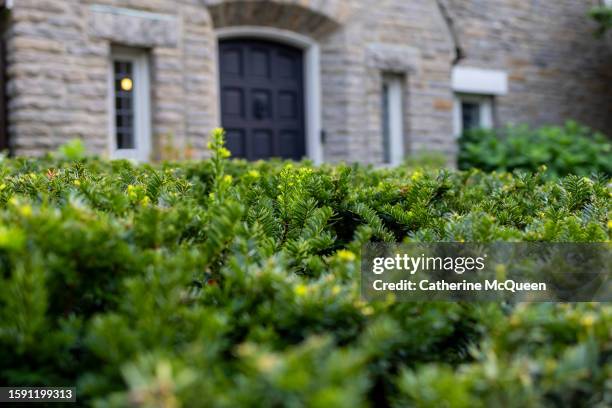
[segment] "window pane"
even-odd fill
[[[118,149],[131,149],[135,148],[134,125],[134,90],[133,63],[130,61],[114,61],[115,105],[116,141]]]
[[[462,125],[462,130],[465,131],[481,127],[480,106],[477,102],[465,102],[465,101],[461,103]]]

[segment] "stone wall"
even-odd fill
[[[453,95],[450,79],[456,44],[436,0],[22,0],[15,2],[9,36],[9,117],[13,148],[17,154],[41,154],[76,136],[84,139],[90,151],[107,155],[109,140],[108,76],[111,45],[125,45],[150,49],[152,80],[152,117],[155,154],[158,158],[167,145],[182,152],[190,145],[196,157],[204,156],[208,132],[219,123],[218,87],[215,28],[237,25],[260,25],[287,29],[311,37],[321,45],[322,125],[327,137],[324,147],[325,160],[378,163],[382,160],[381,119],[381,78],[386,72],[404,77],[405,151],[438,150],[452,157],[456,150],[452,124]],[[611,57],[612,47],[593,38],[585,14],[589,3],[581,0],[539,1],[509,0],[439,0],[446,4],[449,16],[454,20],[459,42],[467,54],[462,65],[507,70],[509,74],[510,94],[497,100],[498,122],[556,123],[572,117],[612,134]]]
[[[107,45],[100,42],[86,41],[83,37],[87,21],[77,0],[69,0],[60,2],[48,0],[23,0],[16,3],[12,13],[12,20],[7,47],[8,51],[8,73],[9,118],[11,139],[15,151],[20,154],[37,154],[55,147],[68,138],[79,135],[87,137],[88,143],[95,150],[103,148],[107,135],[106,128],[106,95],[107,63],[105,57],[108,51]]]
[[[450,14],[454,16],[459,38],[466,57],[461,63],[463,65],[506,70],[509,75],[509,94],[497,100],[498,123],[529,123],[535,125],[562,123],[571,117],[612,136],[612,40],[594,38],[595,26],[586,15],[592,6],[600,4],[600,0],[557,0],[553,1],[497,0],[448,0]]]
[[[380,163],[383,155],[381,132],[381,80],[384,73],[404,76],[404,146],[406,154],[426,150],[440,151],[451,157],[455,156],[456,146],[452,134],[452,92],[450,87],[451,63],[453,56],[453,44],[445,22],[435,1],[424,0],[410,1],[370,1],[353,1],[356,11],[355,18],[349,21],[351,36],[348,40],[355,58],[351,63],[356,66],[351,71],[353,87],[349,105],[354,109],[350,127],[351,139],[349,157],[372,163]]]
[[[161,144],[169,139],[180,149],[189,144],[198,155],[204,154],[207,132],[218,124],[216,40],[213,27],[244,24],[276,26],[314,37],[321,45],[322,119],[327,138],[324,148],[326,160],[378,162],[382,156],[380,133],[380,77],[386,70],[405,75],[407,149],[440,148],[452,154],[449,78],[451,47],[444,24],[434,3],[426,0],[405,1],[339,0],[310,1],[130,0],[21,0],[15,5],[9,43],[10,61],[10,129],[15,152],[19,154],[39,154],[75,137],[83,138],[91,151],[107,154],[109,116],[107,100],[107,77],[111,43],[151,49],[153,136],[159,154]],[[128,8],[141,12],[137,14],[111,12],[105,6]]]
[[[401,0],[281,1],[233,1],[207,0],[216,26],[249,25],[275,26],[312,37],[319,42],[321,51],[322,127],[325,132],[324,159],[328,161],[358,161],[366,163],[380,163],[383,156],[381,130],[381,77],[387,72],[404,76],[405,125],[405,152],[423,150],[439,150],[451,157],[455,155],[456,148],[452,134],[452,93],[450,89],[450,76],[453,47],[446,25],[435,2],[430,0],[414,0],[409,2]]]
[[[111,47],[117,45],[150,49],[153,139],[156,156],[161,152],[161,143],[172,143],[174,149],[183,150],[190,144],[198,156],[205,152],[206,138],[209,131],[218,121],[218,107],[215,101],[214,79],[216,75],[215,58],[216,48],[209,14],[198,1],[183,1],[177,8],[177,2],[170,0],[113,1],[105,0],[21,0],[14,5],[8,43],[9,57],[9,111],[11,140],[16,154],[39,154],[54,148],[73,137],[82,138],[91,152],[108,155],[109,134],[108,81]],[[133,13],[118,11],[108,6],[131,8],[137,12]]]

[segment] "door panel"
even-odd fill
[[[252,132],[253,152],[253,159],[265,159],[273,156],[274,152],[274,143],[272,131],[267,129],[259,129]]]
[[[229,47],[222,50],[221,55],[221,63],[224,68],[224,72],[226,75],[237,76],[242,76],[242,71],[243,65],[242,50],[239,48],[233,47]]]
[[[246,144],[244,130],[238,129],[225,128],[226,134],[226,145],[229,150],[237,157],[245,157],[246,151]]]
[[[297,157],[300,153],[305,151],[305,144],[303,138],[297,131],[293,130],[281,130],[280,132],[279,143],[281,155],[283,157]]]
[[[225,116],[231,117],[244,118],[244,90],[239,88],[229,87],[223,89],[222,96],[222,108]]]
[[[270,66],[270,53],[268,49],[258,48],[254,48],[250,51],[250,55],[249,62],[250,72],[254,77],[258,77],[269,78],[271,73]]]
[[[295,120],[298,116],[298,96],[295,92],[287,91],[280,91],[278,97],[279,115],[279,119],[284,119]]]
[[[273,112],[274,108],[272,103],[271,92],[270,90],[260,89],[256,89],[252,91],[252,98],[251,96],[252,105],[251,106],[252,110],[251,114],[254,119],[262,121],[266,120],[269,121],[274,119]]]
[[[228,149],[232,152],[232,156],[251,160],[266,159],[274,157],[298,160],[305,155],[303,68],[303,56],[301,50],[281,44],[262,40],[233,39],[220,41],[220,70],[222,126],[226,129]]]

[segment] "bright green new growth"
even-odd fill
[[[61,146],[58,150],[60,157],[67,160],[79,160],[85,157],[86,150],[84,145],[81,139],[74,139]]]
[[[364,303],[359,296],[359,250],[367,241],[608,241],[612,232],[610,179],[573,176],[550,182],[544,173],[524,174],[436,171],[406,168],[374,170],[358,166],[325,166],[317,168],[295,163],[229,161],[221,130],[216,130],[211,141],[212,158],[205,162],[138,166],[126,161],[107,162],[86,157],[76,163],[59,159],[5,159],[0,164],[0,383],[6,385],[77,385],[80,405],[113,406],[213,407],[272,406],[355,407],[372,405],[473,407],[498,406],[605,406],[609,398],[612,310],[608,304],[544,304],[524,305],[428,303]]]

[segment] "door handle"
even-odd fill
[[[263,99],[261,98],[255,98],[253,102],[253,110],[254,116],[256,119],[260,119],[264,118],[267,114],[267,105]]]

